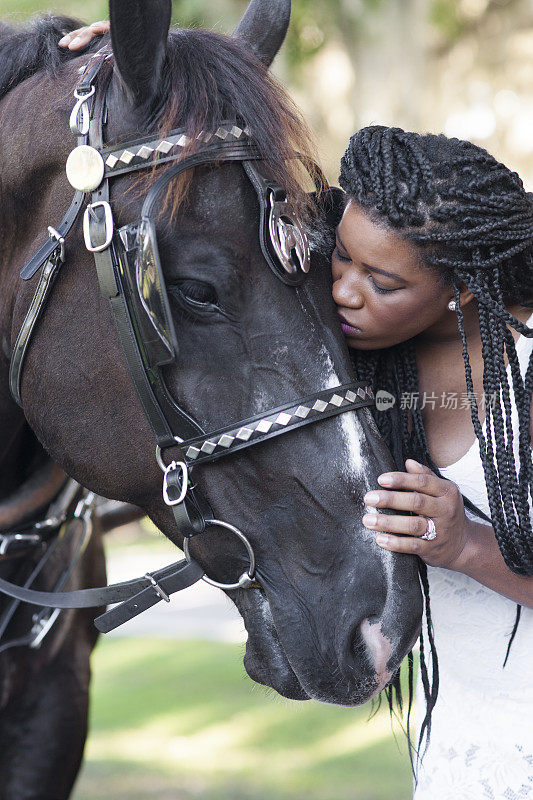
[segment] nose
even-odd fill
[[[370,619],[366,618],[362,622],[360,627],[361,635],[366,646],[367,654],[374,668],[379,687],[382,688],[388,683],[392,676],[391,670],[387,670],[387,665],[390,659],[392,652],[392,642],[383,634],[379,620],[371,624]]]
[[[351,278],[349,272],[345,272],[342,276],[334,280],[332,294],[335,303],[339,306],[356,309],[361,308],[364,304],[364,297],[355,278]]]
[[[387,667],[393,654],[393,645],[390,639],[383,633],[380,620],[372,615],[372,620],[366,617],[348,632],[340,660],[341,668],[346,676],[353,679],[355,675],[360,682],[364,681],[373,695],[380,691],[389,683],[393,671]]]

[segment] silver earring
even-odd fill
[[[454,299],[450,300],[447,306],[450,311],[456,311],[457,307],[457,305],[456,300],[452,300]]]

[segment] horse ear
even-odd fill
[[[243,17],[233,33],[233,37],[243,40],[261,61],[268,67],[272,62],[281,47],[286,35],[290,20],[291,8],[291,0],[251,0]]]
[[[156,97],[160,83],[162,69],[171,17],[172,5],[171,0],[110,0],[109,4],[111,37],[116,69],[122,81],[136,106],[148,103]]]

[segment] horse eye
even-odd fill
[[[199,281],[191,280],[184,280],[175,285],[173,289],[178,292],[181,299],[194,308],[201,309],[207,309],[217,307],[218,303],[218,298],[215,289],[210,285]]]

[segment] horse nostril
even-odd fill
[[[372,622],[366,617],[360,625],[360,631],[364,642],[366,646],[367,653],[374,667],[379,683],[390,681],[391,673],[387,669],[387,665],[390,659],[392,652],[392,642],[382,633],[380,621]]]

